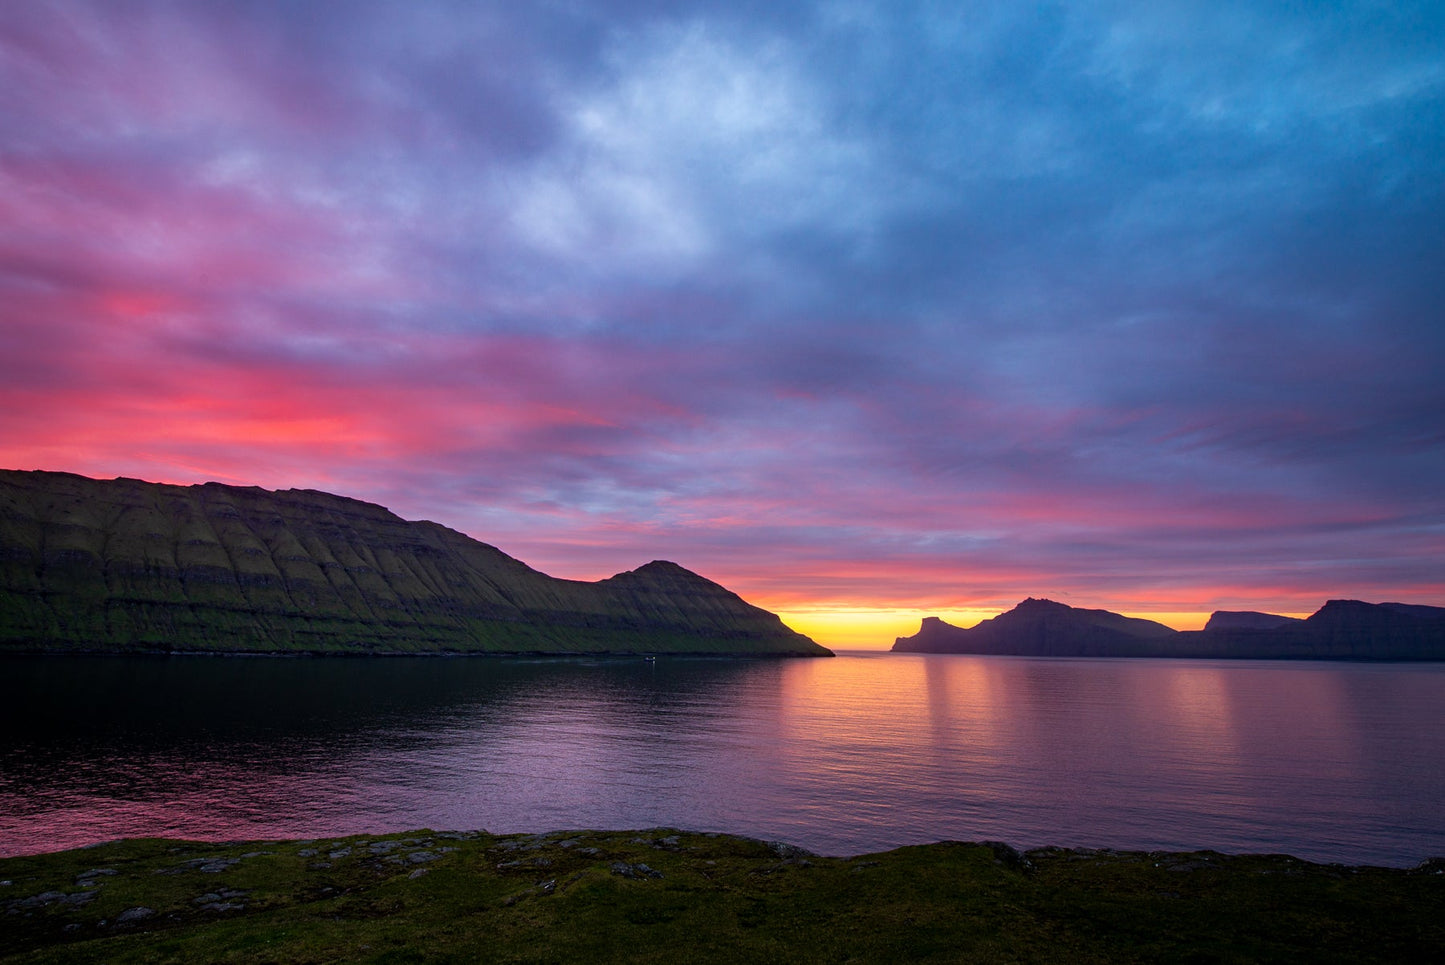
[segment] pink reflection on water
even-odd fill
[[[1398,762],[1370,760],[1361,754],[1361,711],[1377,713],[1390,692],[1369,693],[1388,668],[1173,661],[1046,660],[952,656],[858,656],[850,664],[791,672],[785,682],[787,764],[803,782],[857,788],[857,800],[837,799],[838,807],[856,806],[860,821],[884,823],[894,840],[1003,838],[1016,844],[1280,850],[1281,827],[1320,825],[1317,855],[1354,848],[1371,812],[1397,789],[1369,783],[1371,769],[1392,770]],[[1438,673],[1421,682],[1439,691]]]
[[[1438,802],[1445,793],[1445,730],[1437,710],[1445,696],[1445,668],[1131,660],[1039,660],[867,653],[814,661],[423,661],[407,662],[56,661],[15,666],[17,684],[0,680],[0,698],[43,695],[22,709],[0,743],[0,853],[34,852],[136,834],[208,839],[311,837],[422,828],[500,832],[674,826],[788,840],[825,853],[850,854],[946,838],[1102,847],[1286,851],[1315,859],[1411,863],[1445,848]]]

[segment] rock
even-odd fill
[[[500,870],[506,870],[520,868],[534,868],[551,867],[553,863],[550,858],[540,856],[535,858],[513,860],[499,863],[496,867]]]
[[[1025,872],[1034,870],[1034,865],[1030,859],[1013,847],[1003,842],[993,841],[983,841],[982,846],[987,847],[992,851],[997,862],[1011,869]]]
[[[768,849],[781,858],[796,861],[816,857],[813,853],[794,845],[779,841],[767,842]]]
[[[144,906],[139,906],[128,909],[120,913],[115,920],[117,924],[129,923],[146,919],[154,916],[156,912],[152,909]]]
[[[222,889],[218,891],[205,894],[191,900],[202,907],[209,907],[224,900],[244,897],[248,892],[244,890],[234,889]],[[244,907],[239,904],[234,907]]]
[[[171,868],[165,869],[160,873],[171,874],[178,874],[188,870],[197,870],[204,873],[220,873],[234,866],[239,863],[240,858],[212,857],[203,857],[190,860]]]
[[[639,880],[648,878],[659,879],[664,877],[663,873],[654,869],[643,863],[637,863],[631,864],[619,861],[611,864],[610,869],[612,873],[626,878]]]
[[[104,876],[107,877],[117,875],[117,870],[106,868],[94,868],[81,873],[76,879],[77,883],[84,881],[89,880],[94,884],[93,879]]]

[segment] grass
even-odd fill
[[[639,962],[1379,962],[1445,962],[1445,862],[1408,870],[1311,864],[1288,857],[1038,850],[1022,854],[1001,845],[942,843],[853,858],[828,858],[750,839],[660,829],[640,832],[564,832],[525,836],[420,832],[311,841],[205,844],[142,838],[52,854],[0,859],[0,963]]]

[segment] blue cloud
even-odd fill
[[[399,438],[325,468],[333,484],[435,518],[446,505],[485,539],[493,527],[555,569],[668,526],[734,570],[754,545],[780,566],[870,556],[968,578],[982,566],[1082,576],[1091,558],[1112,575],[1096,591],[1148,596],[1127,561],[1167,582],[1221,580],[1242,553],[1329,574],[1331,593],[1356,564],[1362,583],[1427,597],[1440,586],[1428,552],[1441,529],[1445,389],[1445,12],[1438,3],[1291,5],[1243,3],[616,3],[9,4],[0,14],[0,366],[17,397],[0,424],[11,439],[40,438],[43,416],[135,388],[130,368],[107,383],[85,334],[114,324],[105,299],[168,306],[125,341],[124,365],[282,371],[304,386],[423,386],[514,419],[486,433],[452,433],[426,458]],[[247,454],[214,443],[187,460],[158,455],[153,476],[232,466]],[[7,458],[41,460],[56,448],[15,444]],[[393,422],[371,411],[380,438]]]

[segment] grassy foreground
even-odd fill
[[[143,838],[47,855],[0,859],[0,962],[779,962],[1445,961],[1445,861],[1409,870],[1312,864],[1282,856],[1036,850],[1021,854],[1003,845],[942,843],[853,858],[823,858],[780,844],[663,829],[640,832],[564,832],[527,836],[414,832],[396,835],[218,845]]]

